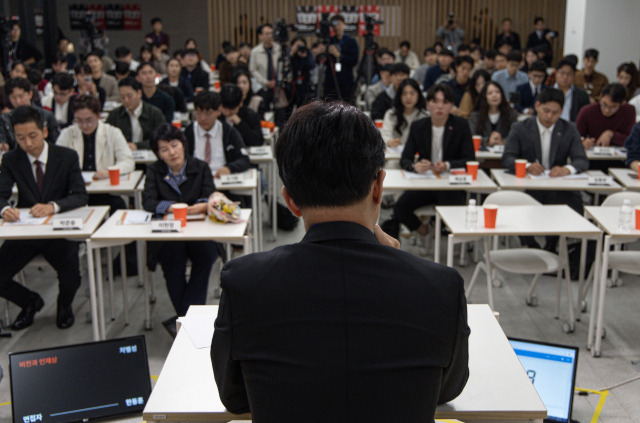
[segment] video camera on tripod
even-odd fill
[[[8,17],[0,16],[0,54],[1,52],[0,62],[2,65],[3,69],[0,70],[4,73],[9,71],[9,64],[10,60],[11,42],[10,33],[12,28],[15,23],[19,22],[19,18],[16,16]]]
[[[322,13],[321,18],[318,29],[316,30],[316,34],[319,39],[319,42],[325,45],[329,44],[331,36],[331,29],[336,26],[336,21],[332,19],[329,19],[329,13]]]
[[[280,18],[275,22],[274,35],[274,40],[283,45],[289,42],[290,38],[289,33],[291,31],[297,31],[297,26],[294,24],[287,24],[284,18]]]
[[[104,32],[98,25],[92,12],[87,11],[85,18],[82,25],[82,31],[91,51],[97,49],[101,48],[100,44],[100,40],[103,38]]]
[[[374,33],[375,25],[379,25],[385,22],[381,20],[377,20],[373,15],[364,14],[365,22],[365,32],[364,36],[365,40],[364,45],[364,54],[358,72],[360,81],[365,83],[363,84],[368,87],[373,77],[374,73],[376,73],[375,57],[378,47],[377,43],[374,40],[375,35]]]

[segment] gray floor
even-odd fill
[[[507,335],[511,336],[579,346],[580,350],[577,381],[577,387],[599,389],[636,376],[640,370],[640,346],[638,304],[640,289],[638,277],[624,275],[624,286],[607,290],[606,337],[603,341],[603,357],[593,359],[585,348],[587,333],[588,315],[584,315],[573,334],[565,334],[561,329],[562,319],[554,320],[555,302],[555,278],[543,277],[537,292],[540,304],[536,307],[526,307],[524,300],[527,289],[527,279],[516,276],[508,276],[506,285],[494,290],[495,307],[500,313],[500,322]],[[0,364],[5,371],[5,376],[0,385],[0,422],[11,422],[10,396],[9,377],[7,370],[9,352],[26,350],[92,341],[92,328],[86,317],[90,308],[84,283],[74,304],[77,320],[73,328],[63,331],[55,328],[55,299],[57,288],[50,286],[56,282],[52,269],[27,268],[26,275],[28,286],[42,294],[46,303],[45,308],[39,313],[33,326],[25,331],[13,333],[12,338],[0,338]],[[108,337],[118,337],[140,334],[145,334],[150,358],[149,366],[152,375],[159,375],[172,341],[160,322],[174,314],[167,295],[162,276],[159,271],[155,276],[157,300],[153,307],[154,330],[144,331],[142,320],[144,316],[142,290],[133,278],[129,278],[128,291],[131,323],[125,327],[122,315],[121,289],[117,278],[115,300],[116,320],[107,322]],[[632,422],[640,420],[640,380],[610,391],[600,417],[600,422]],[[573,418],[583,423],[590,421],[599,399],[597,395],[575,396]],[[281,244],[298,241],[304,233],[301,223],[294,232],[279,231],[277,243],[270,242],[270,230],[265,226],[265,247],[269,249]],[[471,296],[470,302],[481,303],[486,302],[486,283],[483,277]],[[465,279],[469,280],[474,267],[472,263],[465,267],[457,267]],[[403,248],[417,255],[418,249],[403,239]],[[9,309],[13,319],[19,311],[14,306]],[[141,422],[141,416],[126,419],[131,422]],[[217,302],[210,288],[210,304]],[[574,292],[578,289],[574,283]],[[108,290],[105,295],[108,302]],[[0,310],[4,310],[3,302]]]

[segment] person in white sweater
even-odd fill
[[[414,79],[407,78],[399,85],[397,93],[394,99],[394,106],[385,113],[381,133],[383,139],[387,146],[392,148],[396,148],[404,146],[406,142],[411,124],[415,121],[429,116],[426,107],[426,102],[418,84]]]

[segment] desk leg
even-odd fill
[[[94,250],[95,254],[96,271],[97,279],[97,293],[98,301],[99,319],[100,325],[101,339],[106,339],[106,335],[105,318],[104,311],[103,278],[101,264],[101,252],[99,247]]]
[[[270,165],[271,173],[271,189],[272,193],[271,197],[272,215],[272,228],[273,242],[277,242],[277,231],[278,227],[277,222],[277,209],[278,187],[277,166],[275,161],[272,161]]]
[[[142,260],[142,256],[143,242],[145,241],[136,241],[137,262],[138,272],[138,279],[139,281],[138,286],[141,287],[144,283],[144,275],[140,272],[143,272],[143,268],[147,264]],[[135,207],[139,210],[143,209],[142,206],[142,191],[136,191],[134,197],[134,203]]]
[[[577,321],[579,321],[581,317],[582,311],[582,303],[587,293],[583,293],[584,287],[585,269],[586,257],[588,241],[585,237],[581,241],[581,246],[580,259],[579,272],[578,295],[576,305],[576,309],[578,313]]]
[[[128,304],[127,281],[127,273],[125,255],[125,245],[121,245],[120,250],[121,262],[120,260],[121,267],[123,299],[123,305],[125,321],[125,325],[129,325]]]
[[[595,357],[599,357],[601,353],[601,345],[603,329],[603,319],[606,288],[607,273],[609,257],[609,252],[611,244],[611,236],[606,234],[604,244],[600,282],[597,316],[597,324],[595,334],[595,347],[592,351],[592,355]]]
[[[256,199],[258,188],[252,192],[251,196],[252,198],[252,219],[254,227],[254,241],[253,243],[254,247],[254,251],[259,251],[259,235],[258,226],[260,218],[259,215],[259,208],[257,199]]]
[[[261,178],[258,178],[258,182],[256,190],[257,192],[257,201],[256,201],[258,209],[257,210],[258,235],[259,235],[258,243],[258,247],[257,251],[263,251],[263,229],[262,207],[262,189]]]
[[[144,294],[145,316],[144,327],[147,331],[152,329],[152,324],[150,312],[149,282],[149,273],[146,268],[147,256],[147,247],[145,241],[143,250],[143,261],[145,265],[142,270],[143,274],[144,286]]]
[[[591,351],[593,347],[596,312],[597,310],[597,302],[599,289],[601,260],[602,252],[602,237],[598,235],[596,247],[596,258],[592,281],[592,291],[591,308],[590,312],[588,334],[587,349]]]
[[[94,265],[92,245],[89,239],[86,241],[87,259],[87,271],[89,279],[90,303],[92,323],[94,341],[102,340],[99,329],[99,320],[97,308],[96,291],[95,269]]]
[[[493,282],[492,278],[493,274],[493,271],[490,259],[491,243],[491,237],[486,236],[482,238],[484,241],[485,257],[486,277],[487,281],[488,297],[490,307],[492,311],[495,311],[493,297]]]
[[[110,302],[109,306],[110,308],[110,320],[113,321],[115,320],[114,305],[114,283],[113,268],[112,264],[113,264],[111,247],[106,247],[107,255],[107,274],[109,286]],[[122,261],[125,257],[121,257]]]
[[[448,235],[447,250],[447,266],[452,267],[453,267],[454,257],[454,247],[455,245],[454,240],[454,236],[451,234]]]
[[[436,212],[435,230],[434,253],[434,262],[436,263],[440,263],[440,253],[441,231],[441,216]]]
[[[569,264],[569,260],[567,246],[567,240],[565,236],[561,236],[559,241],[559,245],[560,251],[565,261],[564,267],[565,277],[564,277],[566,285],[568,298],[567,299],[568,304],[569,320],[569,332],[573,332],[575,329],[575,317],[573,305],[573,298],[572,294],[570,273]]]

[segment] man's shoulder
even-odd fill
[[[104,72],[101,79],[103,79],[108,83],[117,85],[118,83],[117,79],[113,76],[110,75]]]
[[[155,118],[160,117],[164,120],[164,115],[161,110],[156,106],[148,102],[143,101],[143,105],[142,114],[147,114]]]
[[[69,161],[78,160],[78,155],[76,151],[70,148],[49,143],[50,154],[55,154],[61,159]]]
[[[530,86],[529,87],[529,82],[528,82],[521,84],[517,85],[516,90],[520,92],[526,91]]]

